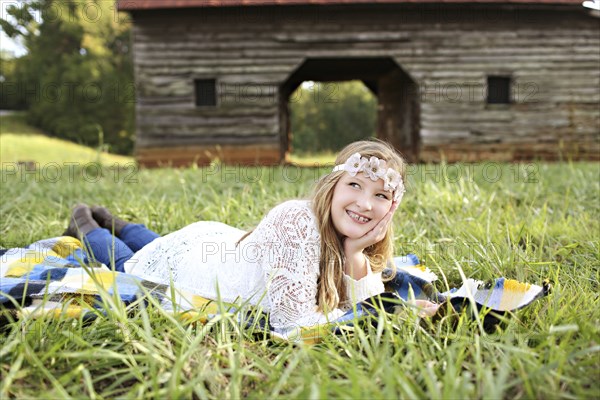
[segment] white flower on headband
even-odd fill
[[[375,157],[371,157],[368,163],[364,168],[364,172],[371,180],[376,181],[384,176],[386,172],[386,162]]]
[[[346,171],[352,176],[356,176],[357,172],[362,172],[372,180],[376,181],[381,178],[384,182],[384,190],[389,191],[394,193],[394,201],[401,201],[405,190],[401,174],[392,168],[386,168],[386,161],[373,156],[368,160],[357,153],[355,153],[347,159],[345,163],[334,167],[333,172],[338,171]]]
[[[344,166],[344,170],[348,172],[351,176],[355,176],[359,172],[362,170],[367,162],[366,158],[361,158],[361,156],[358,152],[349,157]]]
[[[384,190],[389,191],[395,191],[398,187],[401,178],[400,174],[393,169],[389,168],[383,177],[384,183]]]
[[[406,190],[401,176],[398,176],[397,185],[396,189],[394,191],[394,201],[399,202],[401,201]]]

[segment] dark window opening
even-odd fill
[[[194,81],[195,87],[195,103],[197,107],[209,106],[213,107],[217,105],[216,100],[216,79],[197,79]]]
[[[510,104],[511,102],[510,94],[511,88],[511,77],[493,76],[489,76],[487,79],[487,104]]]

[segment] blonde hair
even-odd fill
[[[338,171],[327,174],[318,181],[313,191],[311,199],[312,208],[318,222],[318,227],[321,239],[320,244],[320,274],[317,285],[317,300],[318,310],[322,312],[332,311],[340,306],[346,306],[349,300],[343,280],[344,255],[342,243],[334,227],[331,215],[331,207],[334,190],[338,182],[345,172]],[[386,161],[386,166],[394,169],[401,174],[404,180],[406,173],[406,165],[402,157],[387,143],[377,139],[353,142],[340,151],[335,161],[335,165],[343,164],[351,156],[355,153],[359,153],[368,159],[373,156]],[[385,237],[379,242],[366,248],[364,252],[370,263],[373,272],[379,272],[383,270],[391,259],[393,254],[393,224],[389,224]]]

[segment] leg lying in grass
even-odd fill
[[[130,225],[130,223],[113,216],[107,208],[99,206],[91,206],[91,212],[94,219],[100,226],[114,233],[116,237],[121,237],[121,233],[124,228],[128,225]]]
[[[80,239],[91,231],[100,227],[100,226],[93,217],[91,210],[86,204],[77,204],[73,209],[69,224],[66,230],[63,234],[63,236],[72,236]]]
[[[160,236],[147,229],[144,225],[129,223],[114,217],[105,207],[95,207],[91,208],[83,203],[74,207],[69,226],[63,235],[79,238],[87,247],[96,260],[108,266],[114,264],[115,271],[124,272],[124,265],[136,252]]]

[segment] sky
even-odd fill
[[[20,56],[26,53],[26,49],[21,45],[13,40],[7,37],[3,29],[0,28],[0,50],[14,53],[15,56]],[[11,0],[0,0],[0,18],[11,20],[6,11],[9,6],[13,5],[19,1]]]
[[[0,50],[4,51],[8,51],[12,53],[17,57],[22,55],[26,53],[26,49],[22,46],[6,36],[4,31],[0,29]]]

